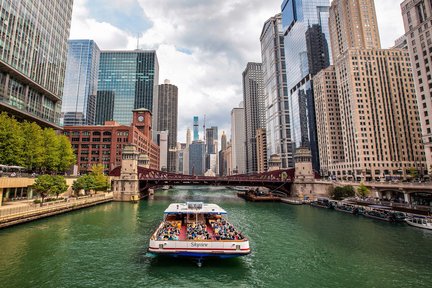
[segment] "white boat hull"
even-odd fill
[[[415,227],[425,229],[432,230],[432,223],[427,223],[423,224],[415,223],[408,220],[410,219],[405,219],[405,222],[410,225]]]

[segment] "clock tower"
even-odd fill
[[[136,109],[132,111],[133,113],[133,119],[132,126],[134,126],[140,130],[144,135],[150,139],[152,138],[151,130],[152,130],[151,124],[152,122],[152,114],[149,110],[144,108],[139,108],[141,109]]]

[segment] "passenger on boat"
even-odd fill
[[[161,241],[164,240],[179,240],[180,230],[177,226],[177,225],[170,222],[166,221],[162,227],[160,229],[157,234],[157,240]]]
[[[215,232],[215,236],[216,240],[241,240],[244,238],[241,234],[241,233],[237,232],[233,226],[229,223],[227,221],[218,219],[217,221],[213,222],[212,223],[212,228],[213,228]]]

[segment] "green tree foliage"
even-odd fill
[[[75,192],[77,194],[78,194],[80,190],[84,190],[87,195],[91,190],[94,190],[96,186],[95,181],[95,179],[93,175],[87,174],[89,175],[84,175],[80,177],[73,183],[72,188]]]
[[[360,184],[357,189],[357,194],[361,197],[363,198],[368,196],[370,194],[370,190],[365,186],[363,182],[361,183]]]
[[[59,157],[58,172],[65,172],[69,170],[70,169],[72,165],[76,163],[76,158],[73,149],[69,140],[65,135],[62,135],[58,136],[58,153]]]
[[[23,166],[29,170],[41,170],[44,160],[44,145],[43,130],[37,124],[28,122],[23,122],[21,126],[23,134],[23,156],[25,160]]]
[[[104,166],[101,164],[96,164],[98,165],[93,165],[91,169],[91,174],[94,178],[94,182],[95,186],[91,189],[93,190],[100,191],[106,191],[109,187],[109,179],[104,173]]]
[[[409,170],[409,174],[412,179],[414,179],[418,177],[418,171],[415,167],[411,167]]]
[[[331,198],[335,199],[336,200],[341,200],[345,198],[352,197],[355,195],[355,192],[353,187],[349,185],[341,187],[336,187],[332,190],[330,194]]]
[[[57,199],[60,193],[61,194],[67,191],[68,187],[68,186],[64,177],[59,175],[54,175],[56,176],[51,176],[53,180],[53,185],[51,189],[52,193],[56,195]]]
[[[54,195],[55,193],[55,189],[53,190],[54,185],[55,185],[53,176],[49,175],[41,175],[36,179],[34,184],[32,185],[33,191],[37,194],[42,198],[42,203],[44,199],[44,198],[50,195]]]
[[[12,119],[4,112],[0,114],[0,164],[7,165],[13,165],[22,166],[32,171],[53,172],[64,172],[70,169],[72,165],[76,163],[74,152],[67,137],[63,135],[59,135],[52,129],[43,129],[35,123],[23,122],[22,124],[12,117]]]
[[[10,117],[4,112],[0,114],[0,164],[7,165],[16,165],[21,166],[25,163],[23,156],[23,136],[22,129],[20,129],[20,123],[16,121],[16,119]]]

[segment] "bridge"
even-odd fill
[[[151,188],[168,185],[170,186],[191,185],[202,185],[225,186],[238,186],[261,187],[265,187],[271,190],[278,190],[283,192],[289,194],[291,190],[291,185],[294,181],[294,168],[288,169],[277,170],[263,173],[247,175],[237,175],[218,177],[197,176],[171,173],[161,171],[147,168],[141,166],[137,166],[136,178],[122,179],[128,181],[138,181],[138,189],[140,194],[146,193]],[[111,171],[109,175],[118,181],[121,181],[122,175],[122,167],[116,167]],[[113,187],[117,184],[113,183]]]

